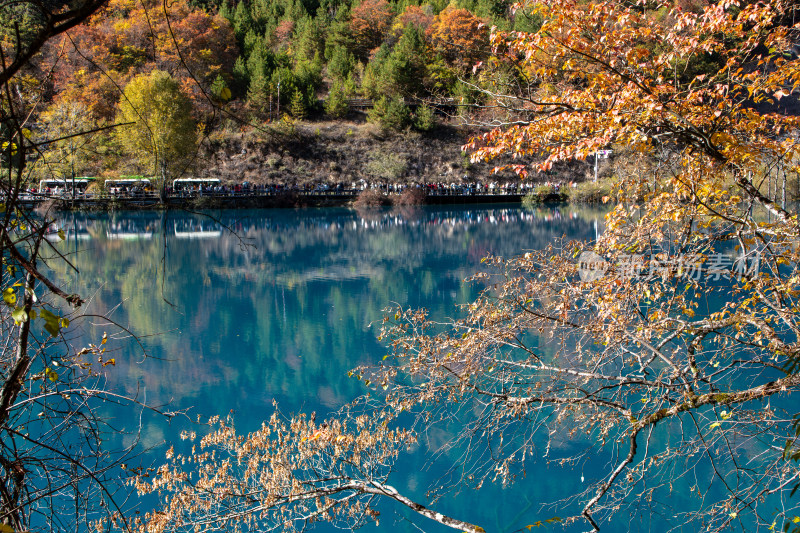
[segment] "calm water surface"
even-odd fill
[[[145,396],[148,402],[189,413],[168,423],[157,416],[144,418],[144,444],[154,447],[149,460],[160,461],[166,446],[184,429],[199,429],[193,420],[233,413],[241,433],[255,428],[271,414],[276,400],[283,412],[316,411],[321,417],[366,391],[358,381],[347,377],[347,369],[380,360],[387,353],[371,323],[380,321],[388,305],[427,307],[435,317],[459,316],[456,304],[470,301],[481,288],[463,279],[481,269],[480,259],[488,254],[508,256],[549,245],[561,238],[594,239],[604,213],[580,208],[544,208],[529,212],[517,207],[498,206],[485,208],[417,208],[393,211],[358,212],[346,209],[219,211],[206,215],[179,213],[114,213],[110,215],[66,215],[58,222],[68,233],[61,246],[72,255],[80,273],[64,270],[57,273],[69,288],[91,298],[87,311],[107,315],[139,336],[141,345],[125,333],[96,319],[77,320],[72,343],[98,342],[106,331],[116,366],[107,368],[110,386]],[[581,488],[581,475],[589,480],[601,474],[605,462],[565,468],[533,460],[526,478],[510,486],[466,491],[437,503],[442,511],[483,526],[488,531],[511,532],[537,520],[576,513],[575,505],[542,509],[540,504],[562,498]],[[391,483],[422,501],[439,473],[459,458],[446,456],[429,465],[421,452],[404,457]],[[410,521],[404,511],[385,506],[380,531],[450,531],[416,516]],[[627,530],[629,521],[648,529],[649,517],[627,515],[619,526]],[[573,452],[589,443],[563,441],[563,452]],[[134,427],[137,415],[118,415],[120,425]],[[427,437],[436,440],[447,438],[446,428]]]

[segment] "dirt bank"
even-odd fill
[[[286,185],[314,183],[343,184],[349,185],[362,179],[372,182],[383,181],[419,183],[426,182],[504,182],[518,179],[510,172],[492,173],[495,164],[471,163],[467,154],[461,148],[474,131],[455,126],[440,126],[430,133],[404,132],[385,132],[373,124],[355,121],[306,122],[273,126],[265,130],[231,131],[216,133],[205,142],[196,174],[200,177],[220,178],[224,183],[277,183]],[[536,177],[536,181],[582,181],[593,174],[592,164],[585,162],[575,162]]]

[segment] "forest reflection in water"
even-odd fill
[[[460,208],[427,207],[359,212],[348,209],[218,211],[201,214],[174,212],[117,212],[109,214],[66,214],[54,223],[54,232],[62,228],[67,238],[58,245],[76,265],[78,272],[61,268],[56,274],[67,289],[90,297],[86,313],[105,314],[141,338],[136,343],[128,333],[96,319],[75,320],[71,341],[76,347],[109,335],[108,349],[117,364],[106,368],[110,387],[141,395],[150,403],[188,412],[189,416],[170,423],[152,416],[145,420],[143,443],[160,449],[199,418],[234,413],[240,431],[252,430],[271,414],[274,400],[284,412],[315,411],[323,416],[364,392],[363,384],[347,377],[347,371],[360,364],[378,361],[386,352],[371,324],[380,321],[388,305],[427,307],[434,317],[459,316],[456,304],[470,302],[482,288],[464,280],[481,269],[481,259],[487,255],[510,256],[556,243],[560,239],[593,239],[602,228],[604,210],[581,207],[545,207],[530,211],[514,206]],[[421,495],[435,478],[419,457],[411,457],[406,483]],[[496,500],[497,510],[486,510],[502,531],[512,526],[521,505]],[[530,506],[541,495],[565,490],[555,478],[525,490]],[[128,421],[119,413],[121,426],[138,423],[138,413]],[[466,507],[481,508],[470,500]]]

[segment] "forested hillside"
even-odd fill
[[[177,1],[165,4],[153,1],[111,0],[87,22],[48,42],[20,79],[21,95],[39,100],[29,123],[33,136],[40,139],[56,139],[99,128],[106,128],[76,143],[68,140],[46,143],[32,168],[34,179],[93,175],[107,177],[125,174],[155,175],[162,178],[223,172],[229,158],[246,150],[263,157],[250,168],[250,181],[277,169],[265,161],[303,144],[301,121],[323,122],[322,131],[335,130],[338,134],[320,139],[320,127],[310,127],[324,146],[348,144],[350,140],[369,138],[370,150],[408,153],[421,143],[411,132],[426,133],[436,151],[432,159],[405,165],[393,174],[420,179],[485,178],[491,174],[491,165],[471,166],[460,149],[475,128],[452,129],[478,116],[486,119],[488,113],[473,105],[487,102],[483,91],[505,81],[494,61],[490,77],[475,65],[488,65],[490,28],[535,30],[536,20],[521,11],[513,12],[506,0],[431,1],[420,5],[413,0],[342,0]],[[285,165],[293,180],[351,179],[358,170],[351,167],[343,176],[336,158],[327,162],[322,154],[315,162],[313,172]],[[171,102],[141,116],[136,103],[155,94]],[[190,109],[191,121],[179,119],[177,109]],[[19,13],[6,7],[5,18],[19,20]],[[5,26],[6,42],[14,39],[10,24]],[[307,154],[289,154],[283,159],[307,159]],[[37,20],[27,19],[33,31]],[[262,141],[271,147],[260,149]]]

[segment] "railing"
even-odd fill
[[[236,190],[230,189],[166,191],[166,198],[178,200],[202,198],[238,199],[273,198],[290,195],[306,197],[355,197],[367,189],[353,188],[331,188],[327,189],[317,188],[312,189],[271,186]],[[157,202],[161,195],[155,191],[136,191],[113,193],[104,192],[98,193],[73,193],[69,191],[57,193],[24,193],[18,198],[23,201],[36,203],[51,199],[66,201],[108,201],[121,200],[128,201]],[[533,190],[526,187],[515,186],[501,187],[475,187],[463,185],[450,186],[438,185],[427,185],[419,188],[425,196],[506,196],[523,195]],[[385,186],[373,187],[372,190],[397,196],[408,190],[408,186],[395,185]]]

